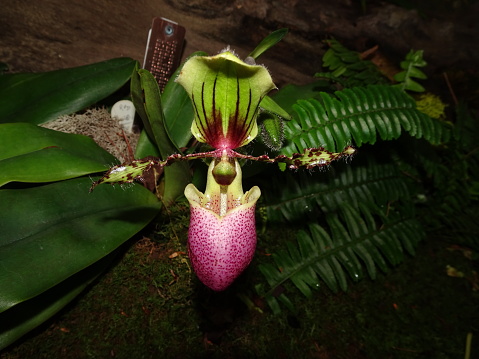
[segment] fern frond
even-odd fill
[[[265,296],[272,309],[277,312],[279,307],[277,298],[290,308],[294,308],[284,292],[276,298],[274,293],[282,291],[277,288],[284,288],[283,283],[290,281],[307,297],[311,297],[314,290],[319,288],[322,280],[332,291],[347,290],[348,276],[352,281],[357,281],[364,277],[364,266],[370,278],[375,279],[377,274],[377,268],[385,272],[388,270],[388,264],[397,265],[403,260],[404,250],[413,255],[418,242],[425,236],[421,225],[409,211],[393,209],[386,213],[377,210],[373,211],[361,205],[357,209],[345,203],[338,213],[330,213],[325,217],[329,228],[325,229],[318,224],[311,224],[308,231],[300,231],[297,237],[297,244],[289,242],[286,249],[273,254],[274,264],[263,264],[258,267],[266,279],[270,289]]]
[[[267,221],[303,221],[309,218],[314,218],[323,213],[337,211],[344,203],[348,203],[355,207],[361,203],[372,203],[378,206],[384,205],[389,202],[410,197],[408,187],[405,176],[400,173],[396,165],[390,164],[368,163],[368,165],[358,166],[336,166],[334,171],[311,173],[302,172],[293,174],[286,172],[281,178],[281,182],[274,177],[264,184],[262,188],[269,188],[265,193],[261,208],[265,210]]]
[[[320,94],[323,103],[313,99],[298,101],[293,107],[296,113],[293,120],[285,123],[285,138],[289,141],[280,153],[288,155],[302,151],[306,148],[321,146],[330,151],[335,152],[342,149],[354,140],[356,146],[360,146],[365,143],[374,144],[377,139],[377,132],[382,140],[390,140],[398,138],[403,130],[417,138],[423,138],[434,144],[439,144],[446,130],[440,121],[434,120],[417,110],[414,100],[406,94],[390,86],[380,85],[373,85],[366,87],[357,87],[335,92],[335,96],[322,92]]]
[[[413,79],[427,79],[426,74],[417,68],[419,67],[423,67],[427,65],[423,58],[423,51],[421,50],[416,51],[412,50],[406,55],[406,59],[399,64],[403,70],[395,75],[394,79],[400,83],[394,85],[403,91],[407,90],[417,92],[424,92],[425,88]]]
[[[364,86],[371,84],[383,84],[387,83],[387,79],[383,76],[376,66],[370,61],[362,59],[359,53],[348,49],[336,40],[332,39],[326,42],[330,47],[322,57],[323,67],[329,69],[329,72],[324,72],[316,73],[315,77],[329,80],[333,82],[337,82],[346,87]]]

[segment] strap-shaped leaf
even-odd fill
[[[27,123],[9,123],[0,125],[0,186],[13,181],[34,183],[35,182],[48,182],[62,180],[93,173],[103,171],[112,165],[118,162],[116,158],[97,145],[91,138],[81,135],[69,134],[51,130]]]
[[[0,123],[17,122],[26,122],[38,124],[52,120],[63,114],[73,113],[83,109],[106,97],[116,91],[128,81],[135,65],[136,61],[129,58],[119,58],[84,66],[41,73],[5,74],[0,77]]]
[[[321,95],[322,103],[314,99],[300,100],[293,106],[296,113],[293,121],[285,122],[285,139],[289,140],[287,145],[282,149],[281,153],[289,155],[295,152],[301,152],[304,148],[321,146],[330,151],[335,152],[342,149],[353,142],[358,147],[365,143],[374,144],[377,140],[377,132],[382,140],[390,140],[398,138],[403,130],[417,138],[423,138],[434,144],[438,144],[445,135],[446,130],[442,123],[429,117],[417,110],[414,100],[406,94],[391,86],[379,85],[372,85],[367,87],[355,87],[335,92],[335,96],[322,92]]]
[[[177,145],[172,141],[165,123],[165,116],[162,105],[159,87],[157,82],[151,73],[143,69],[139,69],[133,73],[131,84],[132,94],[132,99],[142,118],[145,128],[151,139],[157,146],[161,156],[164,159],[173,154],[180,152]],[[162,196],[164,203],[169,204],[182,194],[184,188],[189,181],[190,175],[187,164],[183,163],[176,163],[165,170],[165,184]]]
[[[156,144],[160,152],[163,159],[170,155],[179,151],[176,145],[172,142],[167,129],[165,125],[165,121],[162,104],[160,90],[157,82],[153,75],[147,70],[136,68],[132,75],[131,86],[132,99],[136,109],[139,113],[146,131],[150,137]]]
[[[0,272],[0,312],[38,295],[99,260],[130,238],[152,220],[161,208],[161,204],[153,194],[141,186],[135,185],[126,190],[109,186],[102,186],[93,193],[88,193],[88,188],[91,184],[91,178],[83,177],[22,189],[0,189],[0,208],[2,215],[0,222],[0,261],[2,270]]]
[[[120,250],[116,250],[78,273],[75,274],[48,290],[26,301],[16,305],[4,312],[0,313],[0,320],[2,324],[0,335],[0,350],[4,349],[31,330],[50,318],[72,301],[77,296],[101,274],[118,254]]]
[[[273,254],[274,264],[263,264],[259,267],[271,289],[264,295],[277,313],[279,306],[274,295],[276,289],[289,280],[307,297],[311,297],[313,289],[318,289],[322,280],[332,291],[347,290],[347,276],[355,282],[364,277],[364,266],[370,278],[375,279],[377,274],[377,268],[383,271],[388,271],[388,264],[396,265],[402,261],[404,249],[413,255],[417,243],[425,236],[421,225],[414,217],[409,209],[398,211],[392,210],[385,214],[378,209],[373,211],[362,205],[356,208],[344,203],[339,212],[326,215],[327,228],[323,227],[318,224],[311,224],[308,231],[301,231],[297,237],[297,243],[288,243],[287,248]],[[280,301],[285,302],[286,293],[282,293]]]
[[[165,124],[172,141],[180,148],[185,147],[191,138],[192,136],[190,129],[194,116],[193,107],[190,98],[182,86],[175,81],[182,69],[182,64],[175,72],[167,83],[161,95],[161,103],[163,108],[165,120]],[[198,51],[189,56],[189,58],[195,56],[206,56],[206,53]]]
[[[279,29],[273,32],[263,39],[249,55],[250,58],[256,59],[260,56],[266,51],[277,43],[288,33],[288,29],[286,28],[282,28],[284,29]]]

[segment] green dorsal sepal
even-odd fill
[[[258,65],[250,65],[242,61],[233,53],[227,50],[215,56],[198,56],[190,58],[185,64],[176,81],[184,87],[192,101],[195,113],[195,118],[191,128],[192,133],[199,142],[207,143],[217,149],[234,149],[245,145],[254,139],[258,132],[256,120],[260,103],[268,92],[276,88],[269,73],[265,67]]]

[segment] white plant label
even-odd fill
[[[133,133],[133,128],[135,113],[135,108],[132,102],[128,100],[123,100],[116,102],[113,106],[111,110],[111,117],[118,120],[119,123],[126,133]]]

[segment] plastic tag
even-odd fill
[[[135,113],[135,108],[132,102],[128,100],[123,100],[116,102],[113,106],[111,110],[111,117],[118,120],[119,123],[126,133],[133,133],[133,129]]]

